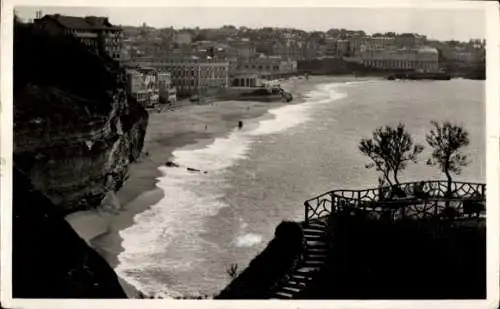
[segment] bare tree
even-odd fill
[[[383,178],[378,181],[383,180],[391,186],[399,185],[399,173],[407,167],[408,162],[417,162],[417,157],[423,150],[423,146],[418,144],[414,144],[412,137],[405,129],[404,124],[399,123],[396,129],[388,126],[377,128],[372,134],[372,139],[363,138],[359,145],[359,150],[364,154],[370,158],[372,162],[364,166],[367,168],[375,168],[378,172],[382,173]]]
[[[450,122],[445,122],[441,124],[435,121],[430,121],[433,127],[430,132],[426,135],[426,142],[433,148],[432,157],[428,159],[427,164],[433,166],[438,166],[447,178],[447,194],[451,196],[452,173],[457,175],[461,173],[462,167],[466,166],[470,163],[467,156],[462,153],[461,149],[469,144],[468,132],[463,127],[451,124]]]

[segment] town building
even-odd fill
[[[362,36],[360,37],[353,37],[346,40],[342,40],[345,44],[343,47],[342,55],[347,54],[351,56],[358,56],[362,52],[366,50],[390,49],[395,47],[395,38],[393,37],[378,36],[374,37],[368,36]],[[343,50],[347,47],[347,51]],[[403,47],[410,47],[408,46],[400,46]]]
[[[397,35],[394,39],[394,43],[396,47],[403,48],[414,48],[414,49],[422,47],[425,44],[426,38],[425,36],[416,34],[408,33],[402,33],[404,34]]]
[[[337,56],[341,57],[347,55],[349,51],[349,41],[344,39],[339,39],[338,41],[337,39],[336,46]]]
[[[229,87],[229,63],[226,61],[222,61],[214,59],[204,59],[180,57],[179,58],[161,59],[153,59],[146,62],[134,62],[137,64],[145,66],[153,67],[160,72],[169,72],[171,75],[172,86],[176,87],[177,96],[188,96],[198,94],[207,94]]]
[[[243,73],[241,74],[237,74],[232,76],[231,79],[231,86],[234,87],[251,87],[249,88],[257,87],[261,84],[260,83],[259,75],[254,73]]]
[[[304,60],[304,50],[305,44],[298,40],[292,39],[288,39],[286,40],[278,41],[275,43],[272,55],[281,57],[284,60]]]
[[[272,39],[261,39],[256,42],[256,53],[261,54],[263,54],[269,56],[275,55],[275,49],[276,41]]]
[[[304,59],[310,60],[311,59],[315,59],[321,55],[319,53],[320,45],[318,41],[319,40],[311,39],[304,43],[303,52]]]
[[[121,57],[122,39],[123,41],[122,28],[112,25],[106,17],[97,17],[93,16],[83,17],[66,16],[58,14],[53,15],[45,15],[44,17],[35,19],[33,24],[39,29],[41,29],[53,35],[70,35],[76,38],[88,48],[99,54],[105,54],[117,61],[119,61]]]
[[[160,103],[159,98],[160,98],[159,91],[158,75],[157,71],[151,68],[137,68],[133,69],[127,69],[127,91],[130,95],[136,99],[139,104],[146,108],[151,108],[155,107]]]
[[[158,72],[157,74],[158,78],[158,82],[159,96],[160,103],[174,105],[177,101],[177,93],[176,89],[172,84],[171,73],[163,71],[164,72]]]
[[[348,54],[351,56],[358,56],[361,51],[362,47],[363,46],[367,47],[366,46],[370,45],[371,42],[370,37],[366,36],[362,36],[358,37],[352,37],[348,39]]]
[[[325,56],[330,57],[342,57],[348,54],[349,52],[349,41],[344,39],[340,39],[331,37],[327,37],[326,39],[325,37]]]
[[[193,38],[192,34],[188,31],[180,31],[176,33],[175,34],[175,42],[180,45],[187,44],[191,44],[193,39]]]
[[[385,49],[394,47],[396,44],[396,40],[394,37],[378,36],[374,36],[367,40],[367,44],[365,47],[368,49]],[[404,47],[410,47],[408,46],[401,46]]]
[[[269,57],[261,56],[261,57],[239,61],[235,70],[234,74],[258,74],[262,78],[266,78],[271,79],[294,74],[297,72],[297,61],[289,60],[283,60],[280,56],[275,56]]]
[[[361,52],[360,57],[361,61],[365,66],[379,69],[398,70],[412,70],[424,72],[435,72],[439,71],[439,61],[438,52],[435,48],[427,47],[423,47],[416,49],[374,49]]]
[[[231,42],[231,44],[227,48],[226,56],[230,58],[245,59],[252,58],[256,56],[257,55],[256,48],[254,43],[249,41],[250,40],[239,40],[241,41],[237,41]]]

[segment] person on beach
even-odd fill
[[[243,125],[243,121],[240,120],[238,123],[238,128],[241,129],[242,129]]]

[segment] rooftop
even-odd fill
[[[437,49],[432,47],[424,46],[425,47],[421,47],[418,51],[420,53],[431,53],[438,54],[438,50]]]
[[[46,15],[41,19],[51,19],[55,21],[63,27],[72,29],[93,30],[121,30],[121,28],[113,25],[110,23],[107,17],[102,17],[92,16],[80,17],[68,16],[57,14],[52,15]]]

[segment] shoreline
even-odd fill
[[[142,213],[161,200],[164,196],[163,191],[156,186],[158,179],[162,174],[158,168],[167,162],[172,160],[172,154],[177,149],[188,147],[194,149],[203,148],[214,140],[228,135],[236,128],[239,120],[249,120],[257,122],[274,116],[268,111],[279,107],[304,103],[308,92],[314,89],[316,85],[323,83],[345,82],[366,79],[353,76],[332,77],[316,76],[308,80],[293,78],[281,82],[284,89],[292,93],[294,100],[288,103],[241,101],[220,101],[204,105],[189,105],[173,111],[158,113],[150,113],[149,123],[145,138],[143,151],[137,161],[131,164],[129,168],[129,178],[116,194],[121,204],[119,214],[111,214],[95,211],[87,211],[73,214],[68,216],[68,220],[79,234],[114,268],[119,264],[118,256],[123,250],[120,232],[134,224],[135,215]],[[118,276],[125,291],[130,298],[136,298],[138,293],[137,289]],[[86,221],[85,228],[77,227]]]

